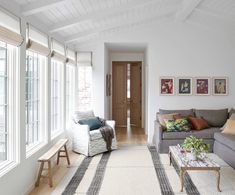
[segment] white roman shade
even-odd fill
[[[92,52],[77,52],[77,60],[78,66],[92,66]]]
[[[67,58],[66,62],[73,65],[76,65],[76,53],[72,50],[67,48]]]
[[[49,46],[48,43],[48,36],[46,34],[42,33],[36,29],[34,28],[30,25],[28,25],[27,32],[27,39],[28,37],[27,45],[27,49],[34,52],[38,53],[44,56],[49,56],[50,52]]]
[[[52,39],[51,43],[53,44],[51,46],[52,50],[51,57],[56,60],[63,62],[63,63],[66,62],[65,48],[64,45],[53,39]]]
[[[21,35],[20,24],[20,19],[15,16],[0,9],[0,40],[7,43],[18,47],[19,46],[23,43],[24,39]]]

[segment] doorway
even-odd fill
[[[116,125],[117,129],[116,130],[118,142],[121,144],[146,144],[146,137],[144,129],[142,127],[142,61],[132,62],[113,61],[112,64],[112,118],[116,121]]]

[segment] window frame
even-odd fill
[[[76,89],[75,85],[76,79],[75,80],[76,74],[76,66],[73,65],[68,63],[66,66],[66,98],[66,107],[65,111],[66,117],[66,129],[69,129],[71,126],[71,118],[73,114],[75,106],[75,93]]]
[[[45,102],[46,86],[45,87],[46,71],[47,61],[48,61],[47,57],[41,55],[36,52],[26,50],[26,64],[25,87],[26,85],[27,87],[27,79],[31,79],[31,99],[27,99],[27,98],[30,93],[27,92],[28,88],[26,87],[25,91],[25,102],[26,124],[26,156],[29,157],[44,145],[47,143],[45,137],[46,139],[46,132],[47,128],[44,127],[45,122],[45,118],[44,118],[42,113],[46,112],[45,106]],[[35,133],[34,124],[37,123],[37,141],[33,142],[34,143],[27,144],[29,133],[27,133],[27,131],[29,132],[27,120],[28,120],[27,107],[27,103],[30,102],[33,109],[36,102],[37,104],[37,121],[33,120],[31,122],[32,127],[31,128],[32,133],[31,134]],[[30,70],[29,67],[30,66],[29,61],[31,57],[31,68],[34,75],[35,61],[36,59],[37,69],[37,76],[33,75],[32,76],[28,75],[27,74],[27,70]],[[34,91],[35,81],[37,81],[37,99],[34,99]],[[35,111],[34,109],[31,110],[32,116],[31,116],[34,120]]]
[[[50,113],[50,126],[51,140],[56,138],[59,135],[64,132],[64,111],[63,113],[64,107],[64,96],[63,98],[64,92],[64,65],[66,65],[62,62],[57,60],[54,60],[52,57],[51,62],[51,74],[50,82],[51,86],[50,105],[51,112]],[[54,110],[56,103],[54,103],[54,101],[56,98],[58,102],[57,105],[57,111],[55,114]],[[55,129],[56,123],[55,115],[58,115],[59,123],[56,124],[58,125]],[[55,83],[57,83],[57,91],[55,89]],[[55,91],[56,91],[58,95],[59,96],[55,96]],[[56,66],[57,70],[55,68]],[[57,71],[57,76],[56,74]],[[56,79],[55,77],[56,75]]]
[[[20,52],[18,47],[5,43],[7,42],[0,41],[0,43],[5,45],[6,49],[5,60],[6,58],[5,65],[7,69],[6,70],[6,75],[5,79],[9,79],[5,82],[5,88],[6,86],[5,93],[6,91],[5,101],[6,105],[5,106],[6,110],[5,115],[5,120],[6,124],[5,135],[7,135],[5,139],[7,140],[6,146],[7,150],[6,153],[7,159],[0,163],[0,177],[16,166],[19,162],[19,158],[20,154],[18,149],[19,147],[20,140],[18,129],[16,126],[17,108],[17,98],[15,97],[17,92],[16,86],[17,82],[16,76],[18,72],[17,66],[18,67],[20,62],[19,58]]]
[[[92,96],[93,98],[92,89],[92,79],[93,75],[92,66],[78,66],[77,70],[78,72],[78,110],[85,111],[83,110],[88,110],[92,109]],[[82,95],[80,94],[84,92],[81,92],[81,86],[83,82],[84,84],[83,88],[82,90],[86,92],[83,93],[85,94],[89,94],[89,96],[88,96],[84,98],[84,96],[80,96]],[[84,78],[83,79],[81,83],[81,75],[80,68],[82,68],[84,69],[82,73]],[[85,103],[84,101],[85,98],[88,100]],[[89,84],[91,86],[87,87],[85,87]],[[90,91],[86,91],[87,89]],[[88,75],[89,74],[91,75]]]

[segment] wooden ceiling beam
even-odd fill
[[[90,30],[85,31],[72,35],[65,40],[65,43],[70,44],[71,44],[75,41],[81,40],[92,35],[96,35],[101,33],[107,31],[118,28],[123,28],[133,25],[141,23],[142,24],[152,19],[161,19],[166,17],[175,13],[175,9],[172,7],[160,14],[158,13],[148,16],[142,19],[137,18],[134,20],[129,21],[129,20],[118,22],[120,23],[111,23],[101,27]]]
[[[177,12],[175,17],[176,21],[178,21],[183,22],[187,20],[190,16],[203,0],[184,0],[182,3],[182,5],[178,11]]]
[[[162,2],[162,0],[131,0],[133,1],[128,1],[128,2],[115,7],[110,8],[107,8],[90,13],[87,14],[82,16],[67,20],[58,24],[57,24],[50,29],[50,33],[54,33],[65,29],[77,24],[85,22],[94,20],[95,19],[105,19],[109,16],[115,14],[120,14],[125,12],[136,7],[140,7],[145,5],[149,3],[160,2]]]
[[[22,15],[26,16],[30,16],[38,13],[41,12],[45,11],[55,6],[65,2],[67,0],[37,0],[39,1],[35,1],[31,3],[24,5],[21,6],[21,11]]]

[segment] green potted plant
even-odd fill
[[[186,150],[186,151],[190,151],[193,156],[194,157],[189,157],[193,160],[195,160],[201,157],[202,155],[200,154],[204,153],[208,153],[209,151],[209,144],[206,144],[203,139],[200,139],[194,136],[190,136],[185,139],[183,145],[182,143],[182,148]]]

